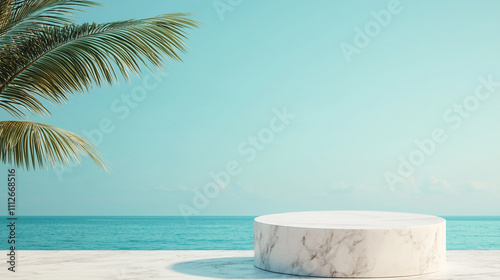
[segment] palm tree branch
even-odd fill
[[[97,2],[89,0],[0,0],[0,45],[9,43],[18,39],[17,36],[22,35],[26,35],[26,30],[37,30],[44,26],[59,26],[73,22],[65,16],[72,15],[78,11],[83,11],[78,7],[85,7],[100,6]]]
[[[163,56],[165,55],[175,60],[182,60],[177,52],[186,52],[185,45],[186,34],[184,29],[198,26],[196,22],[186,17],[189,14],[168,14],[141,20],[133,20],[103,24],[69,25],[65,27],[49,27],[11,46],[5,47],[0,53],[0,69],[4,69],[0,74],[0,105],[2,101],[9,109],[9,113],[21,114],[20,109],[11,102],[23,103],[24,97],[36,95],[56,104],[64,103],[74,91],[81,93],[91,89],[94,83],[99,86],[104,82],[108,84],[116,82],[117,78],[113,64],[127,81],[131,72],[138,75],[140,71],[140,65],[145,65],[149,62],[156,67],[161,68],[163,64]],[[24,105],[33,113],[42,114],[47,110],[36,106]],[[33,100],[32,105],[37,102]]]
[[[5,164],[11,164],[17,167],[22,167],[27,169],[46,168],[50,167],[54,168],[59,167],[73,163],[79,163],[82,156],[90,156],[95,163],[101,168],[108,171],[109,169],[104,161],[91,143],[85,139],[71,132],[55,127],[49,125],[25,121],[2,121],[0,124],[0,160]]]

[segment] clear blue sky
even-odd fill
[[[81,15],[81,21],[99,22],[148,17],[163,13],[192,12],[203,25],[200,29],[190,31],[189,54],[183,56],[184,63],[170,63],[160,84],[146,71],[132,82],[94,90],[83,96],[75,96],[65,107],[52,108],[53,116],[32,120],[57,126],[98,140],[99,149],[111,166],[112,173],[102,172],[87,158],[78,166],[58,174],[52,170],[29,172],[19,170],[18,215],[181,215],[183,211],[199,215],[256,215],[287,211],[356,209],[387,210],[445,215],[500,215],[500,83],[500,22],[498,1],[263,1],[193,1],[179,0],[103,1],[106,7],[93,9]],[[226,171],[228,163],[232,174],[228,185],[216,190],[210,172]],[[102,121],[105,132],[100,140],[95,132]],[[275,117],[285,109],[293,118]],[[6,201],[6,191],[0,191],[1,207]],[[12,119],[2,111],[0,119]]]

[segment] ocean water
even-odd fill
[[[72,217],[68,216],[62,217],[27,216],[18,218],[16,232],[16,249],[21,250],[253,250],[253,217],[223,217],[219,216],[197,217],[192,217],[187,220],[182,217],[169,216],[159,217]],[[444,217],[447,221],[447,250],[500,250],[500,216],[464,217]],[[4,225],[0,230],[0,249],[7,250],[7,229]],[[2,221],[7,224],[6,217],[1,217]]]

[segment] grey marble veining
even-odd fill
[[[253,251],[247,251],[18,251],[18,272],[12,273],[7,271],[7,265],[0,266],[0,279],[37,280],[138,280],[161,279],[192,280],[221,279],[309,279],[313,280],[326,278],[310,278],[273,273],[256,268],[253,264]],[[500,280],[500,251],[496,251],[447,251],[447,270],[440,272],[419,276],[395,278],[376,278],[378,280]],[[5,256],[8,252],[0,250],[0,256]]]
[[[329,211],[325,212],[297,212],[262,216],[255,219],[254,234],[255,266],[268,271],[297,275],[325,277],[390,277],[426,274],[444,270],[446,263],[446,225],[444,219],[432,216],[406,213],[366,211]]]

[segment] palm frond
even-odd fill
[[[43,26],[59,26],[74,23],[68,16],[73,14],[78,11],[81,11],[81,8],[86,7],[99,6],[97,2],[89,0],[0,0],[0,46],[4,44],[9,44],[21,37],[29,35],[26,31],[32,31],[40,29]]]
[[[84,93],[96,85],[111,84],[117,81],[116,68],[123,77],[128,80],[131,73],[139,75],[141,66],[150,63],[160,69],[164,63],[165,56],[177,61],[181,61],[179,53],[186,51],[185,40],[187,35],[185,29],[198,26],[195,20],[188,19],[189,14],[167,14],[147,19],[132,20],[102,24],[69,25],[62,27],[47,27],[29,37],[2,49],[0,55],[0,105],[16,117],[25,116],[21,109],[25,109],[33,113],[42,115],[48,112],[36,97],[41,97],[55,104],[65,103],[69,96],[75,92]]]
[[[2,121],[0,124],[0,160],[4,163],[28,169],[33,168],[60,167],[74,163],[79,163],[81,156],[89,155],[98,166],[105,170],[109,170],[107,166],[93,145],[85,139],[71,132],[55,127],[43,124],[25,121]]]

